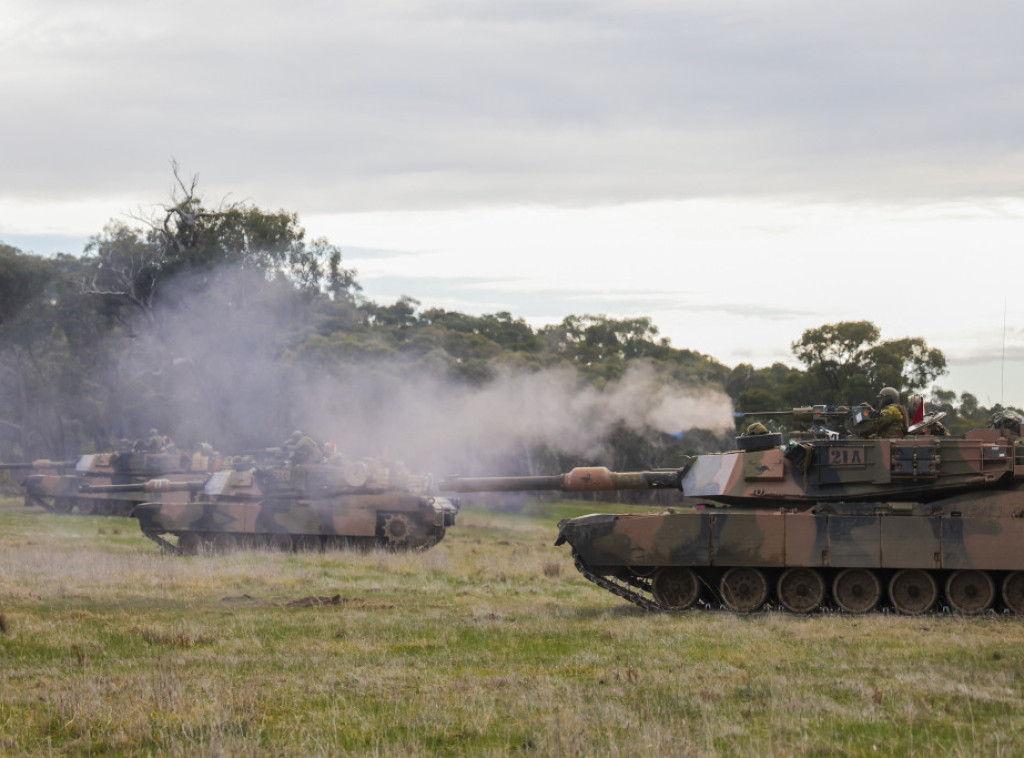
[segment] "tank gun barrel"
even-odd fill
[[[41,459],[30,462],[12,463],[0,463],[0,471],[5,470],[23,470],[38,469],[67,468],[74,467],[78,462],[77,460],[63,461],[53,461],[46,459]]]
[[[205,482],[173,482],[167,479],[153,479],[145,482],[127,484],[105,485],[83,485],[79,491],[83,493],[93,494],[110,493],[148,492],[169,492],[198,491],[204,487]]]
[[[470,478],[452,477],[441,480],[439,490],[458,492],[499,492],[553,490],[565,492],[594,492],[599,491],[681,489],[681,482],[684,469],[634,472],[613,472],[604,467],[577,467],[567,473],[547,476],[497,477]]]

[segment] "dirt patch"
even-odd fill
[[[332,596],[309,596],[287,603],[285,607],[304,607],[333,605],[338,605],[342,602],[340,593]]]

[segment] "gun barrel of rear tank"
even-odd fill
[[[0,470],[21,470],[38,469],[61,468],[68,468],[73,467],[77,464],[78,460],[62,461],[54,461],[45,459],[41,459],[30,462],[16,463],[0,463]]]
[[[139,483],[111,485],[83,485],[79,491],[83,493],[91,493],[95,494],[107,493],[144,492],[179,491],[187,491],[202,487],[205,482],[175,482],[165,479],[154,479]]]

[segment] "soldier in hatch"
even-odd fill
[[[879,392],[878,399],[880,406],[880,411],[858,425],[856,431],[859,436],[867,437],[892,438],[905,436],[909,425],[909,417],[907,409],[901,404],[898,391],[891,387],[885,387]]]
[[[750,436],[765,435],[769,434],[769,431],[765,425],[759,422],[754,422],[748,426],[744,435],[742,436]]]
[[[319,445],[310,437],[297,429],[288,439],[284,446],[284,451],[289,455],[289,459],[292,464],[319,463],[323,461],[324,457]]]
[[[135,452],[154,453],[159,453],[164,451],[167,441],[165,437],[161,436],[156,428],[151,428],[148,433],[145,439],[135,441],[133,446]]]

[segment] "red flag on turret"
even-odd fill
[[[923,421],[924,415],[924,400],[921,396],[913,412],[913,414],[910,425],[912,426]]]

